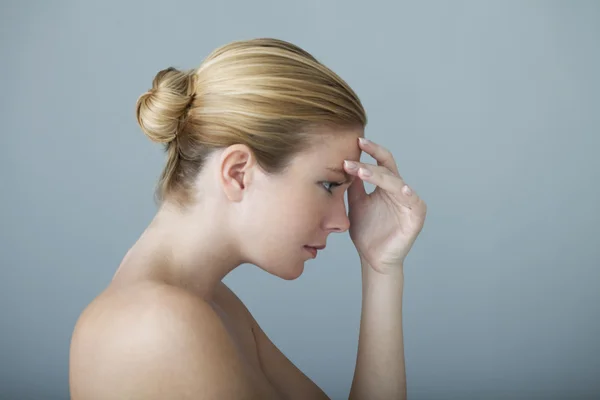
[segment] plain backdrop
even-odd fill
[[[259,37],[278,37],[303,47],[347,80],[360,96],[370,116],[366,136],[391,149],[405,179],[429,204],[426,224],[406,261],[403,318],[409,399],[591,399],[600,397],[600,160],[600,2],[594,1],[225,1],[1,1],[0,16],[0,337],[0,399],[68,399],[68,354],[71,331],[80,312],[109,282],[119,262],[155,214],[153,190],[165,160],[162,146],[149,142],[137,125],[134,109],[137,97],[150,87],[154,74],[165,67],[194,68],[215,48],[231,41]],[[251,265],[243,265],[225,279],[284,353],[334,399],[348,398],[356,355],[361,301],[360,266],[348,234],[331,235],[328,247],[295,281],[282,281]]]

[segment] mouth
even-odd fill
[[[318,249],[314,247],[308,246],[304,246],[304,249],[308,251],[311,255],[313,259],[317,257]]]

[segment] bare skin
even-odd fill
[[[216,399],[220,398],[243,399],[327,399],[326,395],[276,348],[260,328],[237,296],[222,282],[216,288],[214,298],[210,303],[185,290],[155,281],[120,284],[115,282],[88,307],[80,320],[74,337],[71,358],[71,394],[73,399],[141,398]],[[142,378],[139,373],[140,368],[145,371]]]
[[[318,399],[328,397],[274,346],[239,299],[222,281],[224,276],[243,262],[251,262],[284,279],[294,279],[302,273],[305,262],[312,257],[302,246],[324,244],[329,233],[347,231],[349,224],[343,200],[344,187],[338,187],[335,195],[330,195],[320,180],[343,181],[345,175],[327,170],[329,166],[341,167],[344,159],[358,159],[360,152],[356,144],[357,132],[341,141],[335,140],[301,158],[287,174],[280,178],[272,179],[261,172],[245,148],[234,147],[214,158],[199,178],[199,187],[204,187],[201,204],[184,214],[172,206],[163,207],[143,235],[127,254],[109,287],[84,311],[75,329],[71,353],[71,386],[73,399],[122,397],[131,398],[165,398],[164,393],[177,393],[177,398],[279,398]],[[262,235],[245,228],[256,220],[262,221],[260,229],[267,231]],[[329,154],[327,163],[314,164],[325,155]],[[273,236],[280,240],[278,247],[269,242]],[[244,244],[262,251],[244,251]],[[246,237],[259,237],[256,242],[247,243]],[[315,169],[307,171],[304,165],[310,165]],[[305,215],[293,210],[304,209]],[[183,348],[174,343],[186,343]],[[184,386],[184,393],[176,392]],[[236,236],[232,231],[243,232]]]
[[[357,130],[326,137],[311,151],[297,157],[290,170],[280,176],[264,175],[247,147],[232,146],[216,155],[198,177],[199,202],[184,212],[168,204],[162,207],[150,225],[124,258],[111,283],[82,313],[73,332],[70,356],[70,385],[72,399],[328,399],[327,395],[289,360],[269,339],[240,300],[221,280],[241,263],[251,263],[282,279],[295,279],[303,273],[304,263],[313,256],[303,247],[325,244],[328,234],[348,231],[352,214],[360,230],[349,230],[360,254],[363,274],[363,311],[357,368],[351,393],[352,398],[405,398],[404,369],[401,324],[402,267],[404,258],[417,234],[393,231],[383,248],[361,243],[373,233],[363,230],[375,224],[370,215],[383,215],[386,209],[377,209],[383,202],[364,207],[368,202],[361,180],[369,181],[394,193],[401,182],[381,173],[382,166],[368,166],[375,173],[368,177],[344,164],[344,160],[358,161],[362,150],[381,155],[381,148],[361,148],[356,141],[363,131]],[[424,218],[424,204],[414,195],[401,201]],[[344,193],[349,187],[350,219],[345,209]],[[418,222],[411,232],[421,230]],[[327,182],[339,182],[335,188]]]

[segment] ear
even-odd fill
[[[226,196],[232,201],[240,201],[243,197],[244,191],[247,186],[251,182],[253,169],[256,163],[255,157],[252,151],[248,146],[240,144],[236,144],[230,146],[224,150],[220,157],[219,180]]]

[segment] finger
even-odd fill
[[[348,199],[349,203],[362,200],[367,194],[364,183],[361,178],[355,178],[351,184],[348,189]],[[360,163],[353,161],[345,160],[343,164],[343,168],[352,176],[356,176]]]
[[[405,184],[402,178],[392,173],[386,168],[382,166],[378,166],[357,162],[344,163],[348,173],[359,177],[363,181],[369,182],[391,194],[402,204],[411,209],[419,205],[421,200],[411,187]],[[353,164],[358,168],[353,168]]]
[[[349,186],[347,195],[348,197],[349,206],[351,206],[353,202],[360,202],[363,198],[367,196],[367,194],[364,183],[361,179],[354,179],[351,185]]]
[[[399,176],[398,168],[394,158],[392,154],[388,149],[365,138],[359,138],[360,149],[364,151],[370,155],[376,160],[378,165],[388,168],[392,173]]]
[[[396,178],[402,180],[399,176],[395,174],[386,167],[384,166],[377,166],[357,161],[344,160],[344,169],[350,174],[355,176],[359,176],[358,173],[360,168],[362,168],[373,172],[377,171],[380,174],[388,175],[388,176]]]

